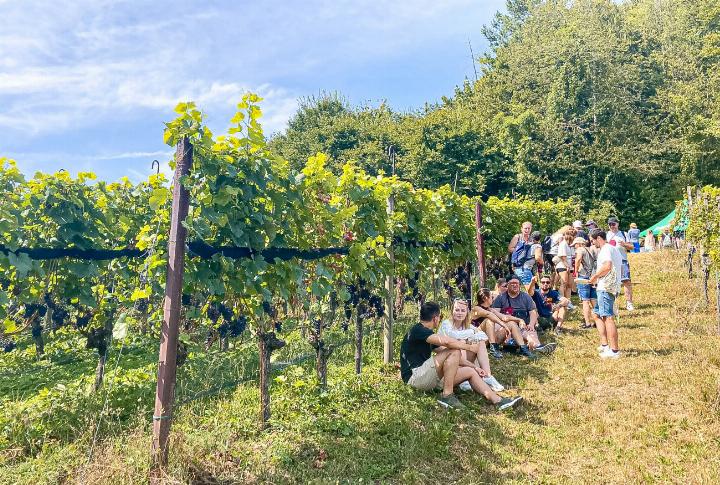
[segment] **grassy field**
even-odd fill
[[[720,356],[714,311],[702,303],[698,280],[688,280],[678,254],[632,255],[637,311],[620,313],[621,360],[603,362],[596,356],[597,333],[578,330],[559,338],[560,347],[553,356],[530,362],[509,355],[492,365],[498,379],[527,400],[519,409],[502,414],[472,395],[460,394],[472,412],[462,413],[440,409],[432,395],[412,391],[402,384],[395,366],[381,366],[379,338],[370,336],[363,375],[354,376],[350,346],[332,356],[328,391],[317,392],[310,361],[287,367],[273,384],[273,418],[269,431],[257,430],[258,390],[251,379],[257,363],[250,343],[225,353],[193,356],[179,374],[180,407],[174,424],[168,483],[348,483],[366,482],[399,483],[461,482],[466,483],[720,483]],[[67,353],[60,347],[49,362],[28,364],[27,356],[6,357],[0,368],[0,432],[0,483],[144,483],[147,475],[153,383],[142,376],[154,372],[155,342],[139,340],[128,346],[118,370],[119,384],[110,391],[110,409],[116,411],[101,430],[92,457],[88,460],[98,403],[79,392],[66,399],[68,388],[84,389],[93,372],[91,354],[66,363]],[[34,397],[42,387],[59,401],[35,423],[22,423],[36,414]],[[310,348],[296,340],[282,359],[287,360]],[[230,383],[223,392],[217,393],[218,383]],[[133,416],[122,416],[123,405]],[[580,323],[577,310],[571,319]]]

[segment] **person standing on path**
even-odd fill
[[[645,237],[644,246],[646,252],[650,252],[655,250],[656,240],[655,242],[655,237],[654,233],[652,229],[648,229],[647,233]]]
[[[583,309],[584,322],[580,327],[584,329],[591,328],[595,326],[592,315],[592,310],[596,304],[597,298],[596,288],[595,288],[587,282],[596,271],[596,266],[597,252],[595,246],[586,247],[584,238],[576,237],[573,243],[575,250],[575,272],[578,278],[585,280],[581,283],[579,281],[577,285],[579,297],[582,303]]]
[[[609,217],[608,222],[609,229],[606,233],[607,237],[607,243],[617,248],[620,254],[622,261],[621,279],[624,289],[626,304],[626,309],[630,311],[634,310],[631,277],[627,251],[633,249],[633,244],[628,241],[627,234],[619,230],[619,220],[614,217]]]
[[[633,248],[632,253],[640,253],[640,244],[639,240],[640,232],[636,223],[631,223],[630,228],[627,233],[629,242],[633,244]]]
[[[609,358],[615,359],[620,357],[618,333],[615,319],[617,315],[616,298],[621,286],[622,259],[618,249],[607,242],[605,230],[595,229],[590,232],[590,238],[593,244],[598,248],[597,265],[597,272],[589,278],[589,284],[597,284],[597,301],[593,311],[600,338],[599,356],[604,359]]]

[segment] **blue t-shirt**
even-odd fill
[[[539,316],[546,317],[552,317],[552,306],[560,301],[561,296],[557,290],[553,289],[544,294],[540,290],[536,289],[533,294],[532,298],[537,308]]]

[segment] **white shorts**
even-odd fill
[[[435,361],[433,355],[421,365],[412,370],[412,374],[407,383],[410,386],[417,389],[427,391],[442,387],[442,380],[437,373]]]

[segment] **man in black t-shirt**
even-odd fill
[[[441,320],[440,306],[434,302],[427,302],[420,308],[420,322],[411,327],[403,339],[400,352],[401,375],[404,382],[414,388],[429,391],[442,386],[443,391],[438,401],[442,405],[459,409],[466,408],[453,393],[454,386],[468,380],[473,390],[487,398],[501,410],[509,408],[521,401],[522,397],[500,398],[483,380],[484,372],[480,366],[463,358],[461,354],[461,349],[478,354],[478,345],[484,345],[484,342],[472,344],[446,336],[442,336],[433,332]],[[433,357],[433,351],[437,351]]]

